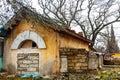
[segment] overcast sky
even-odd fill
[[[116,37],[116,38],[118,42],[120,47],[120,23],[115,23],[113,24]],[[32,4],[34,8],[36,8],[38,12],[42,12],[42,11],[39,6],[37,1],[39,0],[33,0],[33,4]],[[80,29],[80,27],[74,27],[76,26],[72,27],[72,29],[73,29],[77,32],[78,32],[82,31]]]

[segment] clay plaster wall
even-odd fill
[[[8,36],[7,36],[5,40],[4,55],[3,61],[4,65],[3,63],[3,68],[12,73],[16,73],[17,71],[17,54],[20,53],[37,53],[41,54],[39,55],[40,59],[39,58],[40,63],[39,68],[40,73],[44,75],[49,74],[51,74],[59,72],[59,56],[57,38],[57,33],[53,30],[47,27],[43,27],[37,24],[30,24],[33,22],[29,21],[29,22],[25,20],[24,20],[20,22],[18,26],[17,26],[12,30],[11,31]],[[46,48],[45,49],[29,48],[16,49],[14,50],[15,49],[10,49],[11,46],[14,40],[17,36],[20,33],[24,31],[27,31],[25,30],[30,30],[37,33],[38,34],[42,37],[46,45]]]
[[[31,19],[31,21],[22,20],[18,25],[19,26],[17,26],[11,30],[5,39],[3,61],[3,68],[11,73],[16,73],[17,71],[17,54],[22,53],[39,53],[39,59],[40,57],[39,61],[40,65],[39,63],[39,72],[44,75],[49,74],[55,74],[59,72],[60,68],[60,63],[59,48],[61,47],[78,48],[83,48],[87,50],[88,50],[88,43],[85,42],[80,40],[80,39],[74,37],[66,34],[63,34],[61,37],[61,33],[60,35],[57,31],[55,31],[49,27],[44,27],[39,24],[35,23],[33,23]],[[10,48],[14,40],[17,36],[19,34],[27,30],[28,30],[35,32],[42,37],[46,45],[46,48],[44,49],[32,48],[28,48],[12,49]]]
[[[81,48],[88,50],[89,50],[88,45],[89,43],[83,41],[79,39],[69,35],[63,34],[61,35],[60,36],[60,47],[73,48],[78,48],[76,49]]]

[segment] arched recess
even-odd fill
[[[34,48],[34,49],[39,47],[37,45],[34,41],[30,40],[26,40],[24,41],[20,44],[18,49],[25,48]]]
[[[24,41],[27,40],[32,40],[33,41],[37,44],[38,48],[46,48],[45,42],[44,42],[43,38],[39,36],[36,32],[33,32],[29,30],[25,31],[19,34],[14,40],[11,46],[11,49],[18,49],[20,44]]]

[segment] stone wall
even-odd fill
[[[88,52],[84,49],[67,49],[65,48],[60,51],[61,55],[67,55],[68,65],[68,72],[77,73],[85,73],[88,69]]]
[[[88,63],[86,55],[82,54],[78,54],[73,56],[68,56],[68,72],[83,72],[88,69]]]

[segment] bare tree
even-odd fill
[[[8,20],[13,14],[12,8],[10,6],[5,0],[0,0],[0,25],[3,25],[4,21],[5,23],[7,19]]]
[[[119,48],[116,41],[114,33],[113,26],[111,24],[111,33],[109,38],[108,36],[107,44],[107,48],[106,49],[107,53],[119,53],[119,51],[120,53]]]
[[[49,19],[53,19],[57,21],[57,25],[58,24],[61,26],[66,27],[79,26],[83,32],[84,36],[89,39],[93,41],[94,42],[89,45],[92,47],[93,47],[95,43],[95,41],[98,35],[104,27],[108,26],[113,23],[118,22],[120,21],[120,6],[118,2],[115,1],[117,0],[38,0],[38,3],[41,8],[41,10],[39,11],[37,11]],[[16,1],[18,3],[23,3],[22,5],[29,7],[31,7],[30,3],[28,6],[27,1],[31,1],[32,2],[31,0],[24,0],[21,1],[21,2],[17,0],[8,0],[9,3],[13,2],[11,1]]]
[[[97,51],[107,53],[119,53],[120,51],[118,46],[118,42],[116,40],[114,32],[113,26],[112,24],[110,28],[109,26],[104,29],[104,32],[100,32],[99,38],[96,39],[95,48]]]

